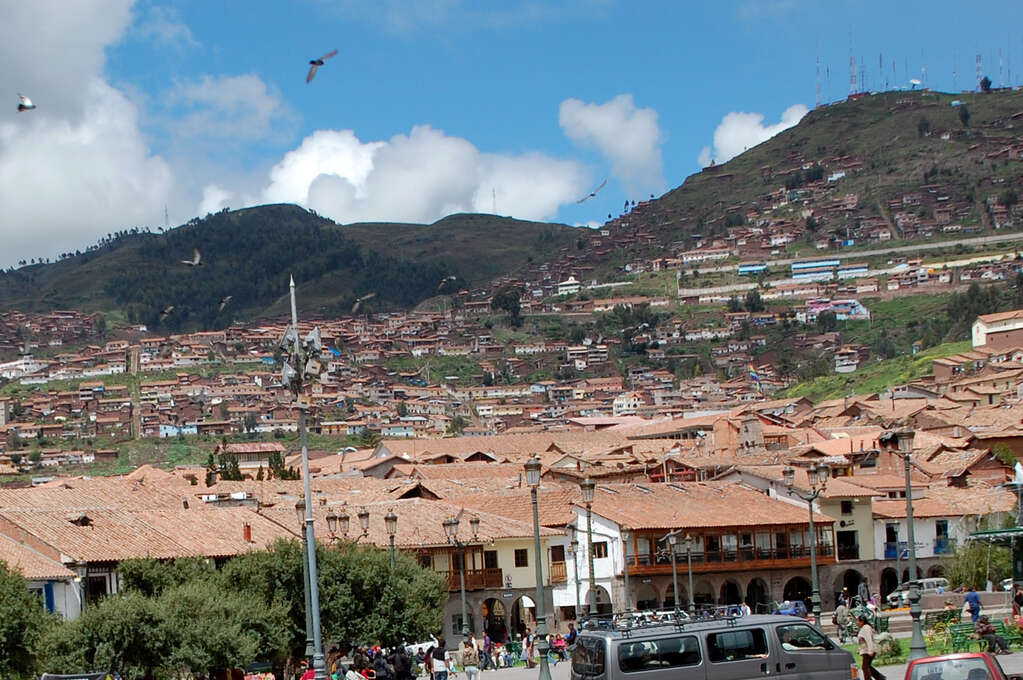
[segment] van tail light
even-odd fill
[[[851,680],[860,680],[860,674],[858,666],[855,663],[850,666],[851,676]]]

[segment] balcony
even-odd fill
[[[492,568],[490,569],[470,569],[465,571],[465,590],[499,589],[503,587],[503,576],[501,568]],[[460,591],[460,570],[439,572],[447,576],[450,591]]]
[[[691,555],[694,573],[725,571],[736,571],[752,569],[808,566],[810,562],[810,548],[796,545],[777,548],[743,547],[737,550],[693,551]],[[629,555],[629,566],[630,574],[638,575],[671,573],[670,554],[659,554],[655,557],[648,555]],[[817,558],[819,563],[827,563],[836,561],[833,545],[817,545]],[[683,550],[676,554],[677,568],[687,569],[687,555]]]
[[[550,563],[550,573],[549,577],[551,583],[562,583],[567,582],[567,571],[566,562],[563,561],[559,562],[555,561]]]
[[[902,558],[906,557],[906,552],[908,548],[908,543],[904,541],[894,542],[894,541],[884,543],[884,559],[900,559],[900,553]]]
[[[950,554],[955,552],[955,540],[947,537],[939,537],[934,539],[933,548],[934,554],[938,555],[945,554]]]

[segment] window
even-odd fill
[[[947,539],[949,530],[949,522],[946,518],[942,520],[936,520],[935,525],[936,537],[940,539]]]
[[[604,558],[608,557],[608,546],[606,541],[599,542],[593,542],[593,555],[594,559]]]
[[[427,569],[433,569],[433,562],[432,555],[428,553],[420,553],[417,558],[417,560],[420,566]]]
[[[778,625],[776,632],[783,649],[790,651],[803,651],[832,649],[832,643],[809,626],[802,624]]]
[[[848,515],[853,513],[853,500],[842,500],[840,503],[840,510],[842,515]]]
[[[578,638],[572,656],[572,674],[584,677],[598,677],[605,675],[605,641],[601,638]]]
[[[618,648],[619,666],[625,673],[676,667],[700,665],[701,661],[699,645],[695,635],[635,642],[625,642]]]
[[[565,562],[565,545],[556,545],[551,547],[551,562]]]
[[[485,550],[483,554],[484,568],[489,569],[498,569],[498,553],[494,550]]]
[[[457,572],[463,570],[463,556],[460,552],[454,551],[456,552],[452,552],[452,569]]]
[[[528,567],[528,549],[514,549],[514,561],[515,567]]]
[[[737,661],[753,658],[766,658],[768,654],[766,636],[763,629],[754,628],[707,634],[708,654],[710,661],[714,663]]]

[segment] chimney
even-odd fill
[[[252,528],[250,523],[246,522],[243,526],[243,538],[246,543],[252,543]]]

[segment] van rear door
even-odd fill
[[[781,676],[786,680],[849,680],[854,659],[850,653],[842,649],[816,629],[803,622],[781,623],[774,627],[772,643],[778,650],[771,673]]]
[[[572,680],[603,680],[607,677],[607,656],[606,652],[607,640],[599,636],[579,636],[576,641],[575,648],[572,655],[571,670]]]

